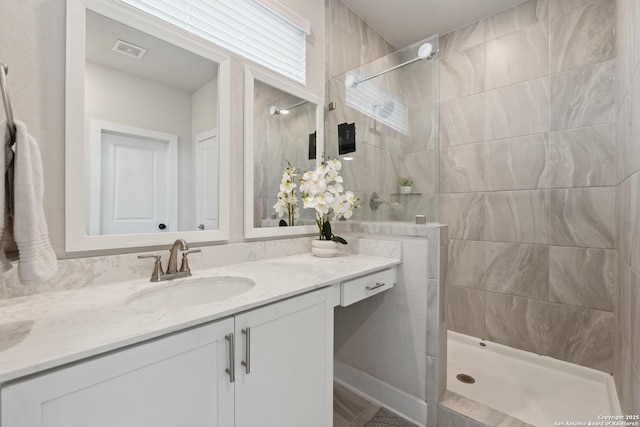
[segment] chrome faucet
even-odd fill
[[[155,258],[154,269],[150,281],[154,282],[178,278],[192,276],[188,262],[188,254],[201,252],[200,249],[189,250],[187,243],[184,239],[177,239],[173,244],[170,250],[170,254],[166,272],[163,271],[161,259],[161,255],[139,255],[138,258]],[[177,257],[178,251],[183,251],[180,269],[177,268]]]

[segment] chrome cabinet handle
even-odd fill
[[[245,367],[245,370],[246,374],[250,374],[250,348],[251,342],[250,333],[250,329],[248,326],[240,331],[245,335],[246,351],[246,361],[241,361],[241,365]]]
[[[230,368],[225,369],[225,372],[229,375],[231,383],[235,382],[235,350],[234,335],[235,334],[231,333],[227,335],[226,334],[225,338],[229,343],[229,358]]]
[[[386,285],[385,283],[378,282],[374,285],[370,285],[366,286],[366,290],[368,290],[370,291]]]

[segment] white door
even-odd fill
[[[204,133],[197,135],[195,141],[195,157],[196,223],[199,230],[218,230],[219,206],[218,190],[219,188],[219,151],[217,133],[217,129],[213,129]]]
[[[1,423],[2,427],[196,427],[234,427],[234,387],[225,371],[229,366],[229,348],[224,336],[233,331],[234,319],[227,319],[156,340],[5,386],[1,393]]]
[[[92,121],[93,164],[92,177],[91,227],[90,234],[116,234],[153,233],[163,231],[177,231],[177,136],[148,130],[99,121]]]
[[[331,427],[333,422],[332,405],[333,357],[333,308],[330,302],[332,288],[325,288],[245,313],[236,316],[236,427],[274,426],[283,427]]]

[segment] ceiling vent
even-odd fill
[[[117,40],[112,48],[112,50],[126,55],[140,59],[144,56],[147,50],[143,48],[121,40]]]

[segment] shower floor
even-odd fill
[[[602,372],[551,358],[538,355],[480,339],[449,331],[448,340],[447,388],[451,391],[538,427],[556,426],[569,421],[579,422],[600,421],[597,416],[617,415],[621,414],[612,377]],[[475,383],[467,384],[460,381],[455,377],[459,374],[467,374],[475,379]],[[486,343],[484,347],[478,343]]]

